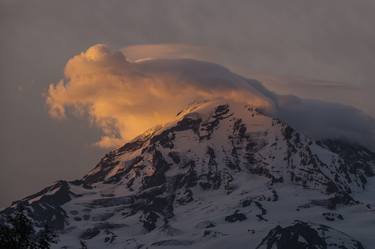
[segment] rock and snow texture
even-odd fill
[[[375,181],[373,176],[375,161],[375,154],[364,147],[334,140],[315,141],[296,130],[281,120],[265,115],[253,107],[240,103],[217,100],[193,104],[178,114],[175,121],[148,131],[120,148],[109,153],[82,179],[70,182],[62,181],[16,203],[1,213],[9,215],[17,205],[24,204],[37,226],[48,224],[58,229],[60,241],[56,248],[78,248],[80,239],[86,241],[89,248],[248,248],[271,249],[324,248],[370,249],[375,241]]]

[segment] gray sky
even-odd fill
[[[266,81],[266,85],[283,93],[292,93],[302,96],[336,101],[355,106],[374,116],[375,70],[375,35],[373,31],[375,4],[373,0],[344,0],[230,1],[75,1],[30,1],[0,0],[0,110],[1,114],[0,139],[1,172],[0,177],[0,206],[6,206],[12,201],[34,192],[58,179],[71,179],[80,177],[91,168],[104,152],[91,145],[100,137],[99,130],[91,125],[84,117],[59,121],[50,119],[43,95],[47,90],[48,85],[62,78],[64,66],[68,59],[96,43],[105,43],[115,48],[138,44],[172,43],[195,44],[214,52],[211,59],[247,76],[255,75]]]

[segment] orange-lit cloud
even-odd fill
[[[100,44],[91,47],[86,51],[70,59],[65,67],[65,78],[56,84],[49,85],[47,101],[51,116],[59,118],[66,117],[66,111],[70,109],[83,113],[88,113],[93,123],[102,129],[103,135],[97,145],[101,147],[110,147],[117,146],[134,137],[153,126],[173,120],[177,112],[193,101],[216,98],[229,98],[235,100],[243,100],[260,107],[271,108],[272,102],[245,80],[220,66],[208,63],[191,60],[150,60],[135,62],[129,62],[121,51],[111,51],[107,46]]]
[[[57,118],[63,118],[72,111],[81,114],[88,114],[92,122],[102,130],[102,138],[95,144],[101,147],[108,148],[118,146],[131,139],[150,128],[173,120],[177,112],[193,101],[207,100],[221,98],[244,102],[264,110],[271,114],[284,120],[296,128],[317,139],[326,138],[343,138],[352,140],[375,148],[375,120],[357,109],[343,105],[313,100],[306,100],[292,96],[284,96],[276,94],[268,90],[258,81],[244,78],[219,65],[190,59],[170,59],[178,56],[179,51],[185,51],[182,57],[195,58],[194,54],[197,50],[180,45],[167,49],[165,45],[154,45],[146,46],[144,51],[139,47],[124,49],[131,54],[131,59],[147,58],[151,59],[132,61],[127,59],[125,53],[121,51],[112,51],[106,45],[98,44],[75,56],[69,60],[65,67],[65,77],[59,83],[49,85],[47,97],[50,115]]]

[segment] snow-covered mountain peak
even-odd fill
[[[375,190],[373,177],[375,158],[374,153],[360,146],[335,140],[315,141],[278,119],[265,114],[253,107],[240,102],[220,100],[193,103],[177,114],[175,121],[151,129],[121,147],[106,154],[94,168],[81,179],[70,182],[62,181],[18,202],[2,213],[10,213],[18,205],[25,204],[37,225],[50,224],[60,231],[61,245],[74,249],[80,240],[86,240],[90,248],[253,248],[281,249],[279,240],[289,240],[297,245],[300,237],[307,246],[294,248],[363,248],[361,243],[349,236],[353,236],[366,245],[371,245],[371,236],[367,236],[365,226],[357,231],[351,231],[351,227],[363,224],[374,215],[372,194]],[[312,235],[316,240],[308,240]]]

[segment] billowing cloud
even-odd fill
[[[101,128],[103,135],[97,145],[104,147],[110,147],[117,146],[134,137],[153,126],[173,120],[177,112],[191,102],[196,101],[217,98],[223,98],[245,102],[262,109],[273,115],[281,117],[296,127],[317,138],[326,137],[343,137],[367,144],[374,144],[374,120],[355,109],[341,105],[310,100],[305,100],[295,97],[278,95],[268,90],[258,81],[248,79],[233,73],[225,68],[216,64],[190,59],[153,59],[133,61],[128,60],[122,51],[111,51],[106,45],[98,44],[84,52],[71,58],[66,65],[64,79],[57,83],[49,86],[47,100],[51,117],[64,118],[70,110],[83,114],[88,114],[94,124]],[[159,51],[153,47],[151,51]],[[181,51],[181,46],[176,49]]]
[[[94,123],[102,129],[103,136],[97,145],[104,147],[108,147],[121,144],[125,141],[158,124],[167,122],[173,119],[178,110],[193,101],[221,97],[235,99],[245,99],[260,107],[269,107],[272,102],[245,80],[238,76],[231,73],[226,69],[217,65],[187,59],[183,60],[149,60],[138,62],[129,62],[121,52],[109,50],[105,45],[100,44],[92,47],[86,51],[70,59],[65,68],[65,78],[56,84],[49,85],[47,101],[51,116],[59,118],[65,117],[67,109],[75,110],[81,113],[88,113]]]

